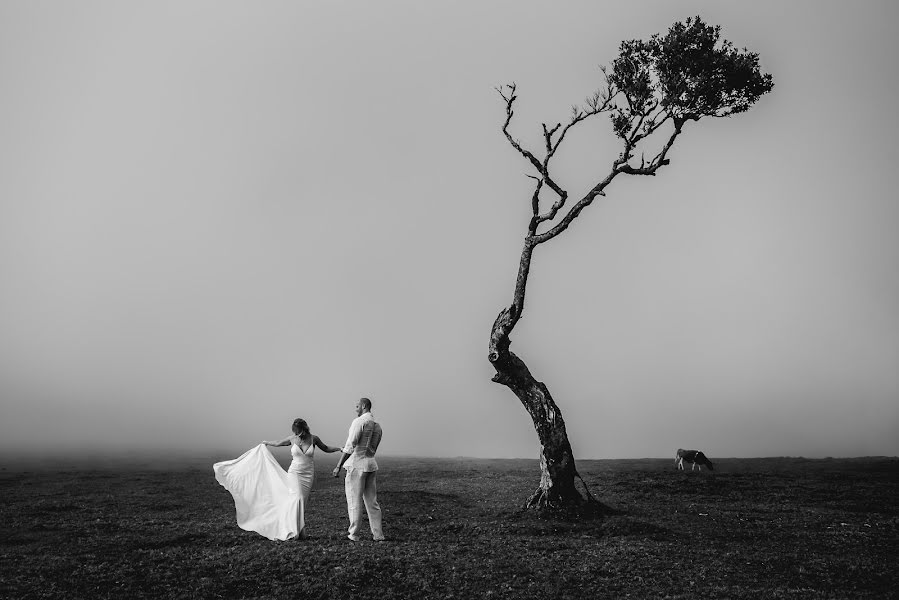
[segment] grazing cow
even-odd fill
[[[706,465],[710,470],[714,470],[713,464],[701,451],[678,449],[675,458],[675,464],[680,470],[684,470],[683,461],[692,463],[691,471],[698,466],[701,472],[702,465]]]

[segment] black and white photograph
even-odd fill
[[[678,599],[889,599],[899,595],[899,200],[894,176],[899,162],[899,4],[891,1],[563,1],[12,0],[0,2],[0,598],[17,599]]]

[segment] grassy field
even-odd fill
[[[899,598],[899,458],[813,460],[786,458],[717,460],[715,472],[676,472],[671,459],[579,461],[579,469],[597,497],[617,512],[600,519],[579,522],[544,518],[518,510],[538,480],[536,460],[380,459],[379,491],[388,543],[348,542],[342,480],[329,477],[330,457],[322,458],[307,514],[309,540],[274,542],[235,527],[233,499],[212,477],[211,463],[232,456],[217,456],[192,462],[34,466],[7,463],[0,471],[0,598],[378,598],[854,598]]]

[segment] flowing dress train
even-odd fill
[[[292,463],[286,473],[265,445],[260,444],[235,459],[213,464],[213,470],[217,481],[231,493],[235,503],[237,523],[240,528],[258,533],[271,540],[286,540],[296,537],[305,526],[304,511],[314,480],[314,448],[311,444],[305,452],[295,444],[291,444]]]

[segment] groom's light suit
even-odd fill
[[[381,510],[377,500],[377,485],[376,478],[378,467],[375,457],[382,435],[382,428],[373,418],[369,411],[354,419],[350,427],[347,441],[343,449],[344,453],[350,456],[343,465],[346,470],[345,487],[350,525],[348,531],[350,537],[357,537],[361,522],[363,504],[366,510],[372,535],[375,540],[384,540],[381,522]]]

